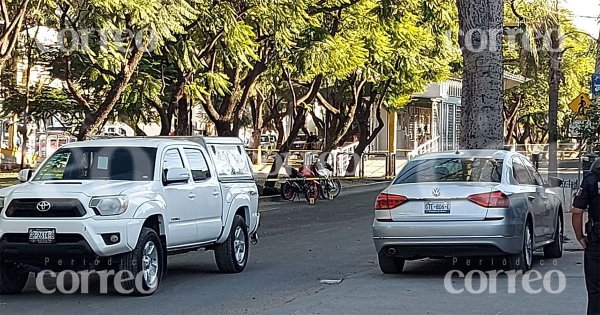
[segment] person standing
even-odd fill
[[[585,176],[578,191],[573,201],[572,218],[572,224],[578,241],[584,249],[584,269],[588,299],[587,315],[600,315],[600,159],[596,159],[590,168],[590,173]],[[584,231],[583,215],[586,210],[588,213],[588,221],[585,225]]]

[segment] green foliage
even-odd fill
[[[519,106],[516,116],[518,117],[517,135],[510,134],[517,142],[544,142],[548,132],[547,128],[548,124],[549,55],[547,47],[548,31],[552,28],[554,23],[559,22],[562,38],[561,48],[564,52],[562,56],[562,79],[559,98],[559,138],[568,139],[568,127],[575,118],[573,112],[568,108],[568,104],[582,92],[589,93],[590,87],[590,79],[593,72],[595,61],[595,43],[593,39],[576,28],[571,21],[569,12],[563,10],[557,14],[551,4],[544,0],[535,0],[530,2],[516,1],[515,6],[518,14],[522,16],[523,20],[518,19],[507,5],[506,16],[507,24],[521,26],[523,33],[516,35],[516,43],[510,42],[505,43],[505,66],[508,71],[516,74],[520,74],[528,79],[526,83],[510,90],[505,95],[505,108],[511,111]]]
[[[202,106],[212,115],[211,119],[245,125],[250,112],[248,101],[267,100],[272,107],[262,109],[267,119],[274,119],[294,107],[293,96],[299,99],[309,88],[315,78],[323,77],[319,91],[339,91],[339,101],[345,106],[352,102],[352,88],[356,82],[366,82],[362,89],[379,87],[385,107],[397,108],[405,105],[413,94],[423,91],[432,82],[441,81],[450,75],[450,65],[458,60],[458,52],[450,48],[453,43],[447,39],[447,32],[456,32],[456,8],[453,0],[283,0],[210,1],[206,0],[100,0],[96,1],[70,0],[47,6],[48,27],[105,30],[148,30],[141,43],[152,48],[137,65],[131,79],[127,80],[114,108],[120,120],[150,122],[176,115],[177,100],[184,95],[196,106]],[[62,91],[77,101],[73,116],[82,118],[86,103],[93,113],[101,110],[114,87],[121,79],[121,73],[132,56],[135,38],[124,37],[121,41],[110,33],[90,32],[87,48],[64,52],[57,49],[45,55],[51,62],[54,77],[69,80],[80,93],[81,99],[71,91]],[[301,105],[312,111],[313,104],[307,102]],[[73,38],[66,38],[65,45],[74,44]]]

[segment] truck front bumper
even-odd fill
[[[84,256],[107,257],[132,251],[136,243],[144,221],[140,219],[114,220],[97,220],[93,218],[62,220],[9,219],[0,219],[0,256],[25,257],[66,256],[73,257]],[[56,233],[55,244],[29,244],[28,233],[30,228],[55,229]],[[113,244],[107,242],[103,236],[119,234],[119,241]]]

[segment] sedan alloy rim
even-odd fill
[[[527,226],[526,231],[526,236],[525,234],[526,239],[525,248],[525,257],[526,261],[525,262],[527,267],[531,266],[532,264],[533,250],[533,240],[531,236],[531,232],[529,226]]]

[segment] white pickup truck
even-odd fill
[[[39,272],[43,270],[86,270],[110,267],[141,276],[143,287],[139,287],[134,280],[124,281],[123,286],[135,295],[146,295],[155,292],[166,272],[167,255],[202,249],[213,250],[220,272],[233,273],[242,272],[248,261],[249,243],[255,242],[260,218],[258,212],[258,194],[250,163],[240,139],[234,138],[191,137],[186,139],[174,138],[125,138],[98,140],[71,143],[59,149],[34,171],[25,169],[18,175],[22,184],[0,190],[0,294],[18,294],[25,286],[30,272]]]

